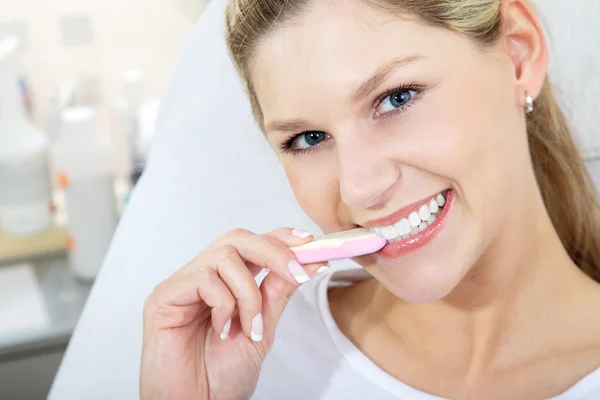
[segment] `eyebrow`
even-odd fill
[[[351,97],[352,103],[357,103],[365,99],[383,83],[389,76],[394,71],[399,68],[425,59],[425,57],[420,55],[413,55],[395,59],[377,69],[366,81],[364,81]],[[310,124],[309,122],[301,119],[293,119],[289,120],[278,120],[268,123],[265,128],[267,135],[273,131],[288,132],[298,132],[305,131]]]
[[[267,135],[275,131],[286,132],[298,132],[305,131],[309,125],[309,122],[301,119],[293,119],[289,120],[273,121],[266,126],[265,131]]]
[[[360,86],[355,92],[351,99],[353,103],[357,103],[365,99],[385,81],[394,70],[416,62],[425,59],[425,57],[420,55],[412,55],[407,57],[397,58],[379,68],[363,83]]]

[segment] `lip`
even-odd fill
[[[446,203],[442,209],[440,214],[433,225],[428,226],[425,230],[404,240],[386,244],[376,255],[384,259],[394,259],[403,256],[424,246],[430,242],[440,231],[446,221],[448,213],[449,213],[453,206],[455,197],[453,190],[448,190],[443,192],[446,199]]]
[[[369,228],[373,228],[393,225],[394,224],[399,221],[403,218],[408,218],[409,215],[414,211],[418,212],[419,208],[423,205],[428,204],[433,197],[434,200],[438,193],[442,193],[446,197],[448,192],[450,192],[450,189],[448,189],[437,193],[432,196],[428,197],[424,200],[421,200],[404,207],[385,217],[378,219],[367,221],[361,224],[362,227]]]

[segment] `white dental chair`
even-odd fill
[[[71,341],[49,396],[49,400],[115,400],[139,398],[138,383],[142,336],[142,309],[145,298],[159,282],[186,263],[219,235],[235,227],[242,227],[261,232],[281,226],[291,226],[319,232],[318,228],[299,209],[273,152],[252,119],[250,108],[235,70],[229,60],[223,36],[223,13],[226,0],[212,0],[199,21],[182,55],[163,103],[148,167],[133,195]],[[600,81],[597,75],[600,68],[600,27],[595,20],[600,13],[600,1],[592,0],[565,1],[559,0],[537,0],[545,21],[551,28],[551,54],[561,54],[561,60],[553,57],[551,73],[564,95],[563,99],[581,139],[586,146],[600,148]],[[600,179],[600,164],[596,172]]]

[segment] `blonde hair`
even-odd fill
[[[595,189],[577,149],[565,117],[554,97],[551,85],[547,78],[535,104],[535,111],[527,115],[527,131],[531,157],[535,173],[548,213],[559,236],[570,257],[587,275],[600,283],[600,206]],[[305,0],[231,0],[226,14],[227,42],[233,61],[244,80],[256,120],[263,128],[263,116],[249,77],[249,69],[258,41],[271,34],[277,27],[298,17],[312,2]],[[484,46],[496,43],[501,34],[501,0],[361,0],[362,2],[389,12],[415,16],[425,23],[437,27],[441,27],[463,34]]]

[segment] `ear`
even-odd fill
[[[535,100],[541,90],[546,76],[548,65],[548,52],[542,28],[532,9],[526,0],[506,0],[502,2],[503,32],[502,40],[507,50],[514,67],[514,72],[516,80],[515,91],[516,100],[519,107],[525,107],[525,96],[523,92],[527,91]]]

